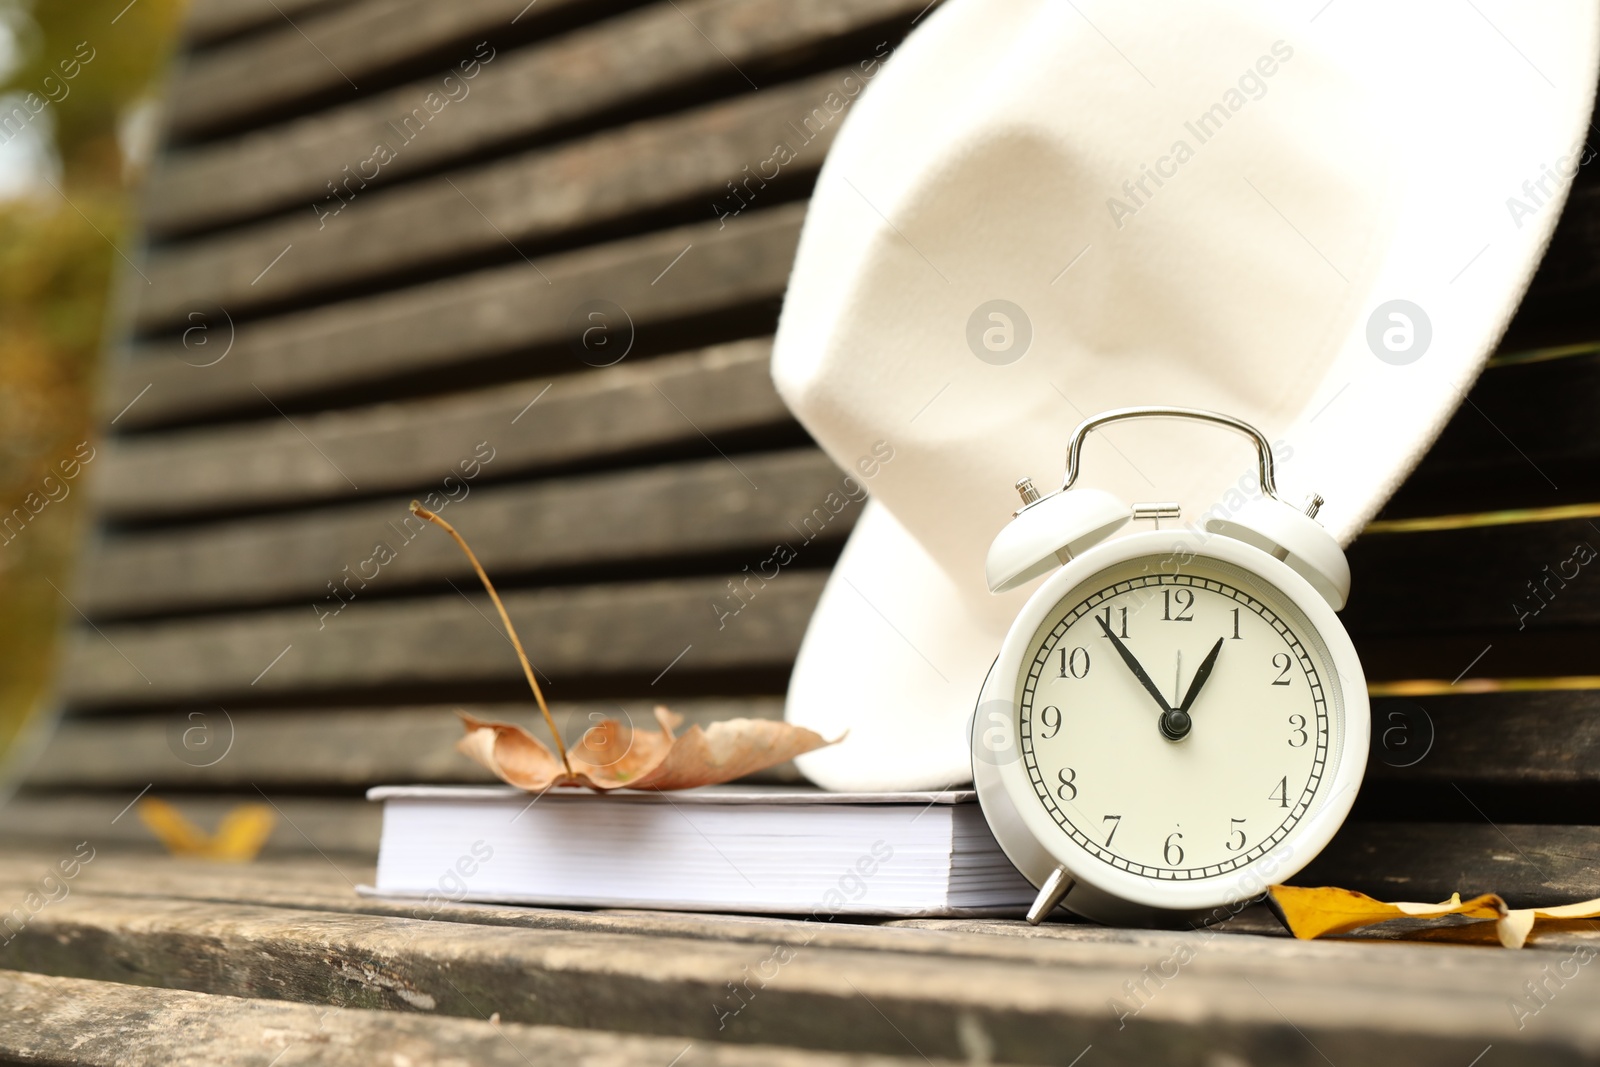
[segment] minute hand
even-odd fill
[[[1188,712],[1212,671],[1223,644],[1223,639],[1219,638],[1211,650],[1199,666],[1188,690],[1184,696],[1178,710],[1184,712]]]
[[[1105,619],[1095,616],[1106,637],[1110,639],[1122,659],[1141,684],[1157,703],[1164,713],[1169,713],[1173,710],[1159,689],[1133,655],[1112,631]]]

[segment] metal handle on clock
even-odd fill
[[[1232,429],[1251,438],[1257,449],[1259,482],[1264,496],[1277,501],[1273,455],[1270,443],[1260,431],[1239,419],[1217,412],[1201,409],[1159,406],[1142,406],[1110,410],[1082,421],[1075,430],[1068,447],[1066,473],[1061,487],[1063,491],[1072,488],[1080,471],[1082,446],[1089,433],[1111,423],[1138,419],[1157,418],[1186,419],[1211,423]]]

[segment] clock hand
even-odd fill
[[[1189,710],[1213,668],[1222,645],[1220,637],[1198,669],[1187,693],[1178,707],[1165,709],[1158,722],[1158,727],[1162,735],[1170,741],[1182,741],[1192,729],[1192,719]],[[1181,666],[1181,651],[1178,659]]]
[[[1178,710],[1187,712],[1195,701],[1200,691],[1213,669],[1224,640],[1220,637],[1200,665]]]
[[[1111,641],[1122,659],[1149,694],[1155,699],[1164,714],[1172,712],[1172,708],[1166,701],[1159,689],[1133,655],[1111,630],[1105,619],[1095,616],[1104,633]]]
[[[1176,707],[1178,702],[1182,700],[1183,694],[1181,683],[1181,674],[1182,652],[1180,648],[1176,653],[1176,659],[1174,689],[1174,700],[1171,706]]]

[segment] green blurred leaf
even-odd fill
[[[131,252],[128,171],[118,144],[119,123],[157,93],[185,4],[180,0],[42,0],[0,0],[0,18],[14,30],[20,46],[19,64],[0,81],[0,93],[34,94],[48,101],[32,125],[48,137],[62,165],[57,188],[23,200],[0,203],[0,522],[10,519],[0,530],[0,617],[0,755],[37,709],[49,681],[57,624],[72,612],[52,585],[68,590],[83,506],[82,479],[69,485],[70,492],[38,509],[45,478],[92,433],[91,411],[113,273],[126,269],[112,242]]]

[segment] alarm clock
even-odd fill
[[[1011,625],[978,699],[971,731],[975,788],[986,819],[1009,860],[1040,891],[1027,916],[1036,924],[1059,905],[1091,921],[1185,927],[1219,919],[1301,869],[1328,843],[1350,811],[1365,770],[1371,730],[1365,680],[1359,658],[1336,613],[1347,600],[1351,573],[1338,543],[1315,519],[1320,496],[1299,509],[1277,497],[1272,448],[1259,429],[1222,413],[1185,408],[1137,407],[1109,411],[1081,422],[1069,444],[1061,489],[1042,496],[1028,478],[1017,482],[1023,505],[991,545],[985,565],[989,589],[1000,594],[1048,573]],[[1194,420],[1244,433],[1256,446],[1260,496],[1198,528],[1160,529],[1160,519],[1179,517],[1176,503],[1128,503],[1101,489],[1076,488],[1085,437],[1110,423],[1153,417]],[[1134,519],[1155,520],[1155,529],[1110,537]]]

